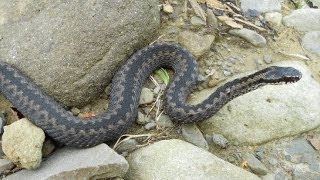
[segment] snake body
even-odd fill
[[[36,86],[33,82],[20,72],[7,63],[0,62],[0,90],[12,103],[16,108],[36,125],[41,128],[51,137],[55,140],[66,145],[78,147],[90,147],[105,142],[113,141],[120,137],[133,123],[137,115],[140,95],[143,84],[147,77],[155,70],[161,67],[165,67],[173,69],[175,76],[166,91],[164,103],[165,112],[174,120],[179,123],[187,123],[200,121],[209,117],[218,111],[221,107],[234,98],[266,84],[270,84],[284,82],[293,82],[298,81],[301,77],[301,73],[296,69],[289,67],[270,67],[259,71],[253,74],[229,82],[220,87],[204,101],[200,104],[192,105],[186,103],[186,99],[196,85],[198,80],[198,67],[195,59],[188,51],[178,45],[170,43],[155,43],[136,52],[117,72],[113,77],[109,103],[107,111],[97,116],[88,118],[80,118],[74,116],[59,105],[55,100],[48,96]]]

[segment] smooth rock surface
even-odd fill
[[[215,38],[213,35],[209,35],[201,36],[195,33],[188,31],[183,31],[185,32],[181,32],[178,37],[178,41],[195,56],[198,57],[202,56],[202,55],[208,51]]]
[[[282,14],[278,12],[269,12],[271,13],[266,13],[265,16],[265,20],[271,24],[272,26],[277,27],[281,26],[282,22]]]
[[[126,176],[127,180],[137,180],[135,179],[144,180],[176,179],[195,180],[201,180],[224,179],[233,180],[244,179],[249,180],[254,179],[259,180],[259,177],[227,162],[204,150],[186,142],[179,140],[174,139],[170,140],[164,140],[153,144],[135,151],[129,155],[128,160],[130,168]]]
[[[4,127],[4,133],[2,137],[2,145],[3,151],[8,158],[14,163],[21,167],[28,169],[35,169],[39,167],[42,159],[42,148],[45,137],[43,130],[39,128],[34,125],[28,120],[24,118]]]
[[[303,63],[292,61],[288,62],[282,62],[274,65],[289,66],[294,67],[300,70],[303,74],[302,79],[298,82],[292,84],[276,85],[268,85],[234,99],[223,107],[220,111],[207,120],[199,124],[202,131],[207,134],[217,133],[224,135],[232,144],[260,144],[274,139],[297,134],[310,130],[320,125],[320,86],[318,82],[313,79],[310,71]],[[214,89],[208,89],[194,94],[192,102],[196,103],[201,101],[214,92]],[[245,75],[238,75],[238,77]]]
[[[268,171],[268,170],[265,166],[265,165],[260,162],[262,161],[260,161],[251,154],[250,153],[246,153],[243,158],[244,161],[247,161],[248,166],[251,170],[254,173],[258,175],[267,175]]]
[[[290,14],[287,16],[283,17],[283,24],[286,26],[293,27],[298,30],[303,31],[319,31],[320,29],[320,9],[312,9],[308,8],[310,9],[299,9],[295,10]]]
[[[309,51],[318,55],[319,57],[320,55],[320,31],[314,31],[306,33],[302,39],[302,44],[303,48],[304,48]]]
[[[86,104],[101,94],[118,68],[132,53],[146,45],[155,38],[160,20],[157,0],[136,1],[132,0],[126,1],[111,0],[107,1],[100,0],[96,1],[74,1],[66,2],[49,0],[41,1],[29,0],[25,2],[14,0],[15,4],[10,0],[2,0],[0,3],[0,13],[5,15],[0,17],[0,59],[4,60],[20,69],[44,89],[44,91],[65,105],[70,106],[81,106]]]
[[[11,170],[14,166],[14,164],[10,161],[6,159],[0,159],[0,174],[7,170]]]
[[[241,9],[244,11],[246,11],[250,9],[253,10],[257,10],[257,11],[262,13],[265,12],[277,11],[281,11],[281,6],[282,0],[258,0],[260,1],[254,0],[240,0],[241,4]]]
[[[127,171],[129,167],[127,161],[108,146],[105,144],[101,144],[92,148],[82,149],[68,148],[68,147],[61,149],[57,151],[45,161],[44,161],[39,169],[33,171],[23,170],[13,174],[7,177],[6,179],[11,180],[20,179],[18,180],[41,179],[96,179],[103,178],[122,177]]]
[[[261,47],[266,45],[266,39],[262,36],[256,32],[249,29],[243,28],[241,29],[233,29],[229,31],[229,33],[235,36],[238,36],[244,39],[254,45],[254,46]]]

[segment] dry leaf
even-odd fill
[[[233,28],[243,28],[243,27],[242,25],[237,23],[231,18],[227,16],[218,16],[218,19],[223,22],[229,26]]]
[[[196,15],[198,16],[203,20],[204,20],[205,23],[206,21],[206,17],[205,13],[201,7],[197,2],[196,0],[189,0],[189,2],[193,9]]]

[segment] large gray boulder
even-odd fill
[[[130,154],[127,159],[130,166],[129,170],[126,176],[128,180],[151,180],[174,179],[197,180],[225,179],[232,180],[244,179],[249,180],[260,180],[257,176],[249,172],[227,162],[206,151],[201,148],[180,140],[174,139],[170,140],[163,140],[161,141],[137,150]]]
[[[49,0],[43,1],[30,0],[25,2],[21,1],[1,0],[0,5],[0,59],[14,65],[30,77],[50,95],[64,104],[70,106],[80,106],[86,104],[102,92],[111,79],[117,68],[135,51],[146,45],[154,39],[159,23],[158,0],[134,1],[135,0],[125,1],[112,0],[106,1],[101,0],[95,1],[70,1],[66,2]]]
[[[207,134],[217,133],[221,134],[234,144],[260,144],[274,139],[297,134],[316,128],[320,125],[320,84],[314,80],[310,71],[303,63],[297,62],[282,62],[275,65],[287,66],[291,66],[298,69],[302,72],[303,76],[301,80],[293,84],[275,85],[268,85],[234,99],[223,107],[220,111],[207,120],[199,124],[202,131]],[[214,89],[208,89],[194,95],[193,99],[197,99],[197,102],[201,101],[214,91]]]

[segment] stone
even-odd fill
[[[281,26],[282,22],[282,14],[278,12],[269,12],[271,13],[266,13],[265,16],[265,20],[270,23],[273,27],[277,28],[277,27]]]
[[[213,35],[207,35],[201,36],[197,34],[190,31],[182,31],[178,36],[178,40],[182,45],[183,46],[191,52],[194,56],[199,57],[203,55],[207,52],[208,52],[215,38]]]
[[[4,131],[3,128],[7,123],[7,121],[4,115],[4,112],[0,112],[0,135],[2,135]]]
[[[261,163],[258,159],[254,157],[255,156],[249,153],[245,153],[244,157],[243,155],[243,160],[247,162],[248,166],[252,172],[258,175],[267,175],[268,171],[268,170],[265,166],[265,165]]]
[[[139,103],[140,105],[143,104],[149,104],[153,102],[153,99],[154,95],[152,91],[150,89],[146,88],[142,88],[140,99]]]
[[[295,10],[290,14],[287,16],[283,17],[283,24],[286,26],[293,27],[298,30],[301,31],[320,31],[320,9],[312,9],[308,8],[310,9],[299,9]]]
[[[13,163],[23,168],[30,169],[35,169],[39,167],[42,159],[42,148],[45,137],[43,130],[39,128],[34,125],[28,120],[24,118],[4,127],[4,133],[2,137],[2,145],[3,151],[9,160],[10,159]]]
[[[214,14],[211,9],[207,9],[207,22],[208,26],[210,26],[216,28],[217,28],[219,24],[218,25],[218,20],[216,16]]]
[[[192,16],[190,21],[192,25],[197,27],[201,26],[205,26],[206,24],[207,23],[200,18],[201,17],[196,16]]]
[[[270,55],[264,55],[263,59],[266,64],[268,64],[272,63],[272,56]]]
[[[212,141],[214,144],[219,146],[220,147],[225,149],[226,148],[229,146],[229,142],[223,135],[219,134],[213,134],[212,137]]]
[[[195,124],[184,124],[180,127],[182,127],[182,135],[186,141],[187,141],[193,144],[206,150],[210,149],[209,148],[208,144],[201,132]]]
[[[198,180],[221,179],[236,180],[241,179],[252,180],[254,179],[259,180],[260,178],[255,175],[219,158],[203,149],[183,141],[175,139],[170,140],[163,140],[137,150],[130,154],[127,159],[129,163],[130,167],[125,179],[132,180],[147,180],[154,179],[152,180],[169,179],[190,179]]]
[[[316,54],[316,55],[320,56],[320,31],[311,31],[313,32],[309,32],[303,36],[302,40],[302,44],[303,48],[311,52]]]
[[[311,72],[302,62],[290,61],[283,61],[272,65],[285,66],[290,66],[296,68],[302,72],[302,79],[296,83],[279,85],[268,85],[234,99],[224,106],[213,116],[199,124],[201,131],[206,134],[210,134],[214,133],[221,134],[229,140],[232,144],[251,145],[261,144],[272,140],[302,133],[320,126],[320,84],[314,80]],[[207,89],[197,93],[193,93],[193,97],[191,103],[200,103],[216,90],[214,89]],[[241,77],[245,75],[238,75],[237,77]]]
[[[170,117],[168,115],[162,114],[161,115],[157,121],[158,122],[156,122],[158,126],[166,128],[167,127],[174,127],[174,126],[173,122],[172,122]]]
[[[163,11],[170,14],[173,13],[174,10],[172,6],[168,3],[167,3],[163,5]]]
[[[160,15],[157,0],[133,1],[120,1],[116,0],[100,1],[70,1],[70,2],[46,0],[43,1],[31,0],[21,2],[17,0],[1,0],[0,5],[0,35],[2,38],[0,42],[0,58],[15,66],[26,74],[48,94],[66,106],[75,107],[82,107],[101,95],[105,88],[120,65],[124,63],[132,53],[153,41],[157,37],[157,33],[160,23]]]
[[[139,111],[138,113],[138,117],[136,121],[138,123],[136,124],[144,125],[152,121],[149,117],[147,117],[142,113]]]
[[[256,32],[249,29],[243,28],[241,29],[233,29],[229,31],[229,33],[235,36],[241,37],[242,38],[254,45],[254,46],[261,47],[265,46],[267,42],[265,38]]]
[[[9,170],[11,170],[14,166],[14,165],[10,160],[4,159],[0,159],[0,173],[1,175],[4,171]]]
[[[319,9],[320,5],[320,0],[309,0],[314,3],[313,4],[314,6],[318,6]]]
[[[44,161],[39,169],[31,171],[27,170],[23,170],[6,177],[7,180],[12,180],[17,179],[21,180],[36,179],[97,179],[119,177],[123,177],[129,168],[128,163],[125,158],[119,155],[113,150],[105,144],[101,144],[91,148],[83,149],[79,149],[67,147],[58,150],[51,156],[45,161]]]
[[[121,153],[124,152],[131,152],[138,148],[139,143],[134,139],[129,139],[127,140],[126,140],[122,142],[117,146],[116,151]]]
[[[265,0],[261,1],[251,0],[240,0],[241,5],[241,9],[244,11],[246,11],[250,9],[253,10],[257,10],[257,11],[262,13],[264,12],[279,11],[280,13],[281,9],[281,6],[282,0]]]
[[[308,163],[309,165],[318,163],[317,162],[317,153],[309,143],[307,140],[300,138],[296,139],[295,138],[292,142],[288,143],[288,144],[284,150],[284,154],[287,156],[288,160],[294,163]]]
[[[147,130],[150,130],[155,129],[157,124],[153,121],[152,121],[148,123],[143,127]]]

